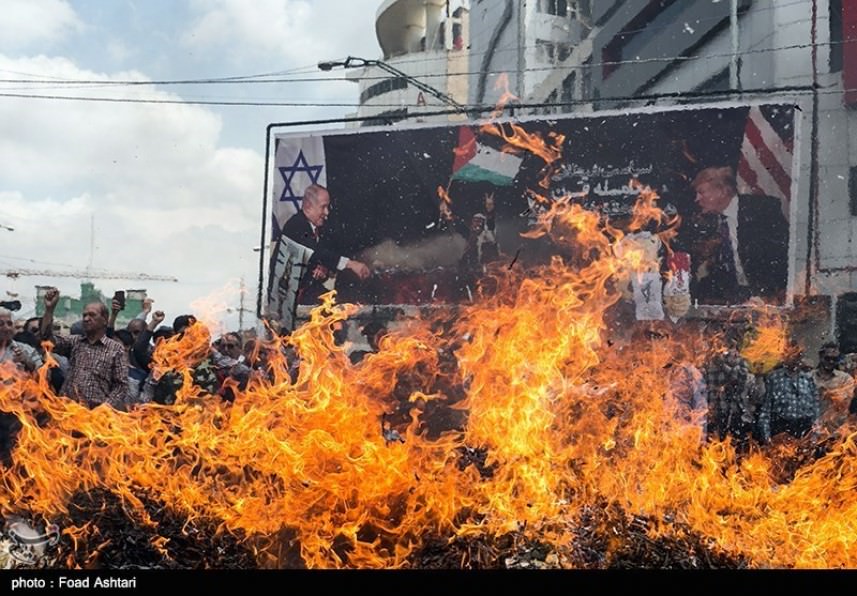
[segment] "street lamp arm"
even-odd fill
[[[447,95],[383,61],[378,60],[366,59],[352,56],[348,56],[344,61],[335,61],[319,62],[318,69],[325,71],[330,71],[335,67],[352,68],[369,67],[373,66],[399,77],[406,79],[412,85],[460,111],[466,113],[466,107]]]

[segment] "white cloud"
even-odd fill
[[[242,0],[192,0],[191,5],[198,17],[183,38],[187,45],[197,48],[220,48],[226,56],[240,57],[253,56],[264,57],[274,63],[285,58],[293,66],[309,66],[321,60],[343,57],[350,54],[373,58],[381,52],[369,31],[374,31],[374,18],[377,0],[354,0],[347,2],[339,0],[255,0],[252,4]]]
[[[95,212],[96,246],[93,265],[100,268],[177,276],[180,284],[97,279],[95,283],[109,295],[113,290],[145,285],[169,318],[191,310],[193,301],[245,276],[249,290],[248,308],[254,308],[258,258],[251,248],[259,244],[263,171],[262,141],[265,121],[331,115],[323,111],[210,109],[198,106],[101,103],[0,97],[0,223],[16,228],[14,232],[0,230],[0,267],[56,268],[56,263],[68,263],[81,270],[89,263],[90,217]],[[174,22],[192,53],[175,51],[173,30],[165,29],[163,43],[149,47],[121,22],[115,29],[93,20],[92,27],[107,60],[98,60],[84,51],[78,56],[99,67],[84,68],[71,58],[42,56],[56,41],[85,27],[66,0],[0,0],[0,71],[27,73],[46,78],[99,80],[106,84],[95,89],[17,85],[0,92],[175,100],[181,96],[149,87],[106,86],[118,79],[149,80],[148,74],[169,79],[173,60],[187,72],[199,71],[200,57],[224,74],[277,71],[350,54],[371,58],[380,54],[373,32],[378,0],[258,0],[252,3],[235,0],[191,0],[189,23]],[[344,82],[256,89],[251,99],[328,102],[338,98],[354,99],[358,86]],[[17,280],[0,279],[0,288],[32,297],[34,284],[57,283],[64,293],[79,292],[76,279],[21,278]],[[234,129],[259,131],[249,149],[224,146],[223,123],[230,118]],[[139,70],[99,72],[107,64],[131,64]],[[238,315],[229,316],[233,328]]]
[[[169,317],[189,311],[192,301],[245,274],[252,289],[257,257],[251,248],[258,243],[263,172],[263,156],[249,149],[220,146],[221,118],[200,106],[125,104],[0,98],[0,212],[4,224],[15,228],[14,232],[1,231],[5,246],[0,252],[0,267],[21,266],[22,261],[4,261],[3,256],[72,264],[82,270],[90,260],[90,215],[95,214],[96,247],[93,265],[106,269],[178,276],[180,284],[107,280],[97,282],[106,292],[145,284]],[[66,59],[41,57],[15,60],[0,56],[0,70],[17,70],[72,79],[146,79],[136,71],[109,75],[85,71]],[[109,87],[96,90],[52,90],[47,93],[178,100],[178,96],[144,87]],[[48,283],[45,279],[21,278],[12,289],[31,295],[34,283]],[[77,292],[72,279],[60,286],[64,292]]]
[[[59,40],[66,35],[83,29],[83,24],[67,0],[4,0],[0,9],[0,47],[8,50],[28,47],[38,44],[43,46]]]
[[[131,49],[123,42],[117,39],[111,39],[107,44],[107,51],[112,60],[117,63],[121,63],[127,60],[133,53]]]
[[[257,0],[250,4],[243,0],[192,0],[191,5],[200,15],[183,39],[187,45],[199,47],[234,47],[238,53],[256,53],[294,58],[307,52],[314,53],[320,49],[319,37],[309,28],[311,11],[310,4],[304,0]]]

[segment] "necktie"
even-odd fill
[[[737,276],[734,258],[735,259],[728,221],[726,215],[720,215],[719,233],[720,241],[720,249],[718,257],[720,270],[724,272],[726,283],[731,286],[737,284]]]

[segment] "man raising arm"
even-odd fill
[[[128,391],[128,361],[121,343],[106,336],[109,313],[107,307],[99,302],[87,304],[82,312],[84,336],[53,336],[52,332],[54,311],[59,300],[59,291],[51,287],[44,296],[45,313],[42,319],[41,330],[42,338],[53,341],[56,352],[69,356],[69,372],[61,389],[61,393],[91,408],[106,403],[118,409],[124,408]]]

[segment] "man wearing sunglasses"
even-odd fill
[[[837,369],[840,359],[840,351],[838,345],[834,342],[827,342],[820,348],[818,366],[813,372],[815,383],[819,390],[821,415],[819,419],[819,424],[822,430],[833,433],[844,423],[848,415],[848,406],[854,393],[855,385],[854,381],[850,375]]]

